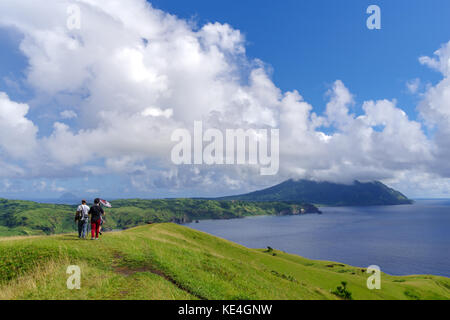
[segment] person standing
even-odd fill
[[[78,220],[78,235],[79,239],[86,239],[87,234],[87,230],[89,218],[89,213],[90,209],[88,205],[87,207],[86,200],[82,200],[82,204],[78,206],[77,210],[76,221]]]
[[[98,240],[99,232],[99,227],[100,229],[102,215],[104,214],[103,208],[100,205],[100,200],[101,199],[97,198],[94,201],[94,205],[90,208],[89,213],[91,217],[91,240]]]
[[[99,234],[102,235],[102,233],[103,225],[106,213],[104,212],[102,216],[101,215],[101,220],[99,230]]]
[[[102,235],[103,226],[106,214],[106,212],[104,212],[101,217],[101,221],[99,230],[99,234]],[[108,207],[106,208],[110,208],[113,206],[107,201],[102,199],[98,199],[100,200],[100,205],[103,206]]]

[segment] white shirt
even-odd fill
[[[87,220],[88,218],[89,210],[90,210],[89,206],[82,204],[84,205],[79,205],[77,209],[77,212],[81,212],[82,213],[81,220]]]

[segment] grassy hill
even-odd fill
[[[411,204],[412,202],[403,194],[377,181],[373,182],[363,183],[356,181],[352,184],[347,185],[327,182],[319,182],[307,180],[288,180],[278,185],[262,190],[253,192],[248,194],[219,198],[219,200],[263,201],[278,201],[301,202],[313,203],[317,205],[340,206],[362,206]]]
[[[74,231],[75,226],[73,222],[75,207],[66,205],[42,204],[29,201],[0,199],[0,236],[35,235],[41,235],[68,232]]]
[[[410,276],[404,277],[382,276],[382,290],[369,291],[366,286],[367,276],[364,269],[331,262],[314,261],[277,251],[250,249],[176,224],[155,224],[104,235],[99,241],[78,240],[75,235],[68,235],[8,238],[0,238],[0,299],[340,299],[331,292],[344,280],[354,299],[450,299],[450,279],[436,276]],[[67,290],[66,285],[67,278],[66,269],[70,265],[79,265],[82,271],[81,290]]]
[[[107,214],[104,225],[105,229],[125,229],[149,223],[174,222],[182,223],[202,219],[226,219],[257,215],[277,215],[296,214],[301,213],[303,208],[305,213],[319,212],[317,208],[308,204],[294,204],[278,202],[265,202],[223,201],[187,199],[157,200],[128,199],[112,201],[113,209],[105,209]],[[74,217],[77,206],[44,204],[28,201],[0,199],[0,236],[37,235],[52,234],[72,232],[76,230],[76,226],[74,222]]]

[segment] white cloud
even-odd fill
[[[45,190],[47,186],[47,183],[45,181],[41,180],[42,181],[37,181],[33,183],[33,188],[38,190],[41,191]]]
[[[450,41],[445,44],[438,50],[434,53],[435,57],[423,56],[419,58],[419,62],[430,67],[431,68],[441,72],[444,76],[448,77],[450,74]]]
[[[351,181],[356,178],[364,180],[383,179],[395,176],[398,170],[414,170],[425,167],[431,158],[430,150],[431,146],[423,132],[420,123],[410,120],[402,110],[396,107],[395,101],[382,100],[378,101],[366,101],[363,105],[364,114],[359,116],[350,114],[350,107],[353,103],[352,95],[341,81],[336,81],[332,89],[329,93],[330,99],[323,119],[310,113],[311,107],[297,94],[287,94],[284,103],[281,115],[281,129],[284,133],[282,146],[285,164],[282,168],[289,170],[288,176],[296,174],[301,177],[340,181]],[[317,125],[334,126],[337,131],[327,135],[317,130]]]
[[[77,118],[77,113],[75,111],[71,110],[65,110],[60,113],[60,117],[63,119],[72,119]]]
[[[58,186],[56,182],[54,180],[50,186],[51,191],[56,192],[65,192],[68,190],[64,187]]]
[[[151,116],[152,117],[164,117],[168,118],[172,117],[173,113],[173,110],[171,109],[164,110],[164,111],[158,108],[153,108],[149,107],[151,108],[147,108],[140,114],[145,117]]]
[[[144,0],[115,1],[85,0],[76,1],[81,10],[81,29],[73,30],[66,29],[67,7],[71,1],[20,1],[5,0],[0,3],[0,26],[14,28],[23,34],[20,49],[28,59],[27,82],[39,94],[35,101],[56,100],[69,94],[77,99],[76,109],[65,107],[57,112],[62,119],[77,119],[71,126],[56,121],[50,135],[37,139],[37,126],[27,118],[28,105],[12,102],[5,93],[0,93],[0,134],[1,161],[20,166],[10,171],[35,177],[64,174],[118,174],[129,178],[133,187],[140,190],[152,191],[159,187],[176,188],[199,188],[211,192],[266,185],[291,176],[340,181],[386,179],[395,182],[406,174],[432,177],[432,173],[444,177],[450,176],[450,166],[440,159],[449,156],[450,126],[450,96],[449,71],[450,43],[440,49],[433,58],[421,57],[420,62],[441,72],[445,77],[437,86],[429,88],[418,110],[428,124],[439,128],[433,140],[427,138],[420,123],[409,119],[394,100],[364,101],[361,115],[357,115],[353,94],[341,81],[337,80],[327,94],[329,99],[324,114],[318,116],[297,91],[283,92],[273,83],[264,65],[258,60],[249,60],[245,54],[245,40],[241,32],[226,24],[212,23],[196,28],[184,20],[155,9]],[[224,128],[280,128],[281,140],[280,176],[262,179],[255,167],[175,167],[170,164],[171,134],[177,128],[191,128],[195,120],[203,120],[205,127]],[[407,84],[411,92],[417,92],[420,83],[415,80]],[[24,162],[19,165],[12,161],[17,158]],[[35,108],[47,108],[39,104]]]
[[[0,184],[0,191],[4,193],[10,193],[10,194],[22,192],[24,191],[24,189],[21,185],[21,183],[16,180],[3,179],[3,180]]]
[[[11,101],[6,93],[0,91],[0,150],[7,156],[15,158],[21,158],[35,151],[36,147],[36,136],[38,129],[31,121],[26,118],[29,108],[27,104],[18,103]]]
[[[19,178],[25,176],[26,172],[23,168],[17,165],[13,164],[3,161],[0,158],[0,177],[3,178]]]
[[[409,93],[414,94],[416,94],[418,92],[421,82],[419,78],[415,78],[407,82],[406,85],[407,88]]]
[[[432,171],[444,177],[450,177],[450,164],[448,160],[450,156],[450,41],[435,52],[435,57],[422,57],[419,61],[441,72],[444,78],[437,84],[428,88],[418,108],[421,116],[430,129],[434,130],[433,141],[436,146],[434,153],[434,160],[431,165]]]

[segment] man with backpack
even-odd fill
[[[94,201],[94,205],[90,208],[89,213],[91,217],[91,240],[98,240],[99,231],[101,223],[102,215],[104,215],[104,211],[100,204],[100,200],[101,199],[97,198]]]
[[[87,229],[88,225],[89,217],[88,215],[90,210],[89,206],[86,205],[86,200],[82,200],[82,205],[78,206],[76,214],[75,221],[78,222],[78,237],[81,239],[86,239],[87,233]]]

